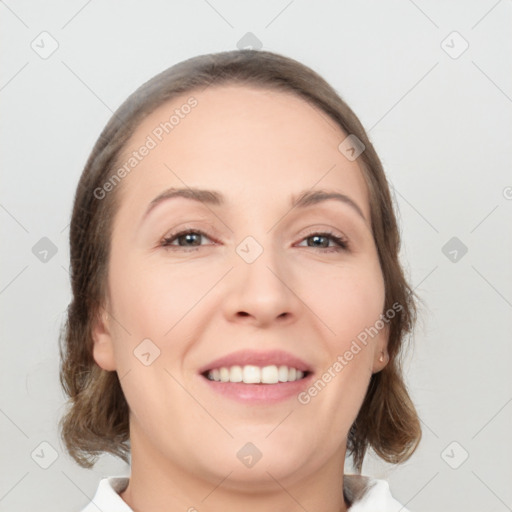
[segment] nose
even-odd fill
[[[240,258],[230,275],[227,293],[224,297],[223,304],[224,314],[229,322],[241,322],[258,327],[266,327],[276,323],[284,325],[292,322],[298,318],[300,308],[302,303],[294,290],[297,286],[297,281],[291,268],[286,268],[286,263],[269,249],[265,249],[255,262],[249,263]]]

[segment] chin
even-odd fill
[[[300,442],[296,438],[287,443],[283,442],[285,436],[274,433],[266,440],[269,429],[251,430],[251,432],[237,432],[234,439],[230,439],[223,442],[218,438],[211,438],[211,445],[203,444],[203,449],[196,449],[196,454],[192,459],[188,458],[187,465],[189,470],[197,474],[202,473],[206,479],[217,484],[224,479],[222,486],[245,491],[258,489],[262,491],[275,489],[276,483],[274,479],[279,481],[291,479],[300,471],[309,466],[313,455],[307,443]]]
[[[211,469],[215,471],[217,481],[221,478],[226,478],[222,484],[223,488],[245,492],[265,492],[276,490],[276,486],[284,485],[284,482],[292,482],[297,477],[298,469],[304,465],[304,461],[301,463],[296,460],[291,460],[284,455],[279,457],[274,456],[271,460],[263,457],[251,467],[245,466],[237,460],[237,464],[230,463],[226,463]]]

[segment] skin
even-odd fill
[[[348,160],[337,148],[346,135],[321,111],[292,94],[232,84],[193,92],[199,104],[120,183],[121,202],[114,219],[105,314],[94,326],[94,358],[101,368],[118,372],[130,410],[132,473],[128,488],[120,495],[135,510],[198,510],[202,512],[322,510],[328,512],[347,510],[342,493],[346,436],[361,407],[372,373],[382,370],[388,360],[378,361],[387,346],[388,332],[383,328],[309,404],[301,405],[295,397],[275,405],[260,406],[241,404],[211,391],[198,374],[198,368],[219,357],[241,349],[281,349],[297,355],[312,365],[317,378],[332,365],[364,328],[374,324],[384,309],[384,282],[371,230],[368,192],[358,162]],[[169,187],[199,187],[224,193],[226,205],[207,205],[184,198],[163,201],[142,220],[150,202]],[[302,209],[290,207],[290,197],[306,189],[332,190],[346,194],[361,207],[364,219],[349,205],[332,200]],[[189,93],[158,108],[140,124],[126,147],[126,155],[141,146],[153,129],[193,94]],[[311,234],[328,228],[349,240],[350,250],[331,251],[336,242],[322,239],[319,247],[312,246]],[[250,265],[237,254],[236,247],[249,235],[263,247],[263,253]],[[160,356],[147,367],[134,356],[135,348],[147,337],[160,349]],[[187,226],[207,233],[190,241],[174,240],[174,250],[160,246],[163,238]],[[249,441],[261,451],[262,459],[249,469],[235,455]]]

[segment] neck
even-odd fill
[[[264,510],[272,510],[276,512],[304,512],[304,510],[321,510],[325,512],[346,512],[348,508],[343,496],[343,474],[345,447],[341,449],[327,462],[310,473],[303,472],[283,477],[279,477],[262,467],[254,479],[242,481],[234,476],[241,469],[237,467],[229,469],[222,475],[195,470],[175,464],[162,454],[134,430],[131,433],[132,444],[131,477],[127,488],[120,496],[135,512],[154,510],[200,512],[254,512]],[[306,462],[303,467],[309,467]]]

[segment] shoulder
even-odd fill
[[[361,475],[344,475],[344,492],[346,499],[352,504],[349,508],[349,512],[409,512],[403,505],[393,498],[388,482],[384,480]]]
[[[128,486],[129,477],[109,477],[101,480],[99,484],[96,492],[93,498],[90,502],[81,512],[97,512],[100,510],[103,512],[133,512],[131,508],[126,504],[119,494],[121,492]]]

